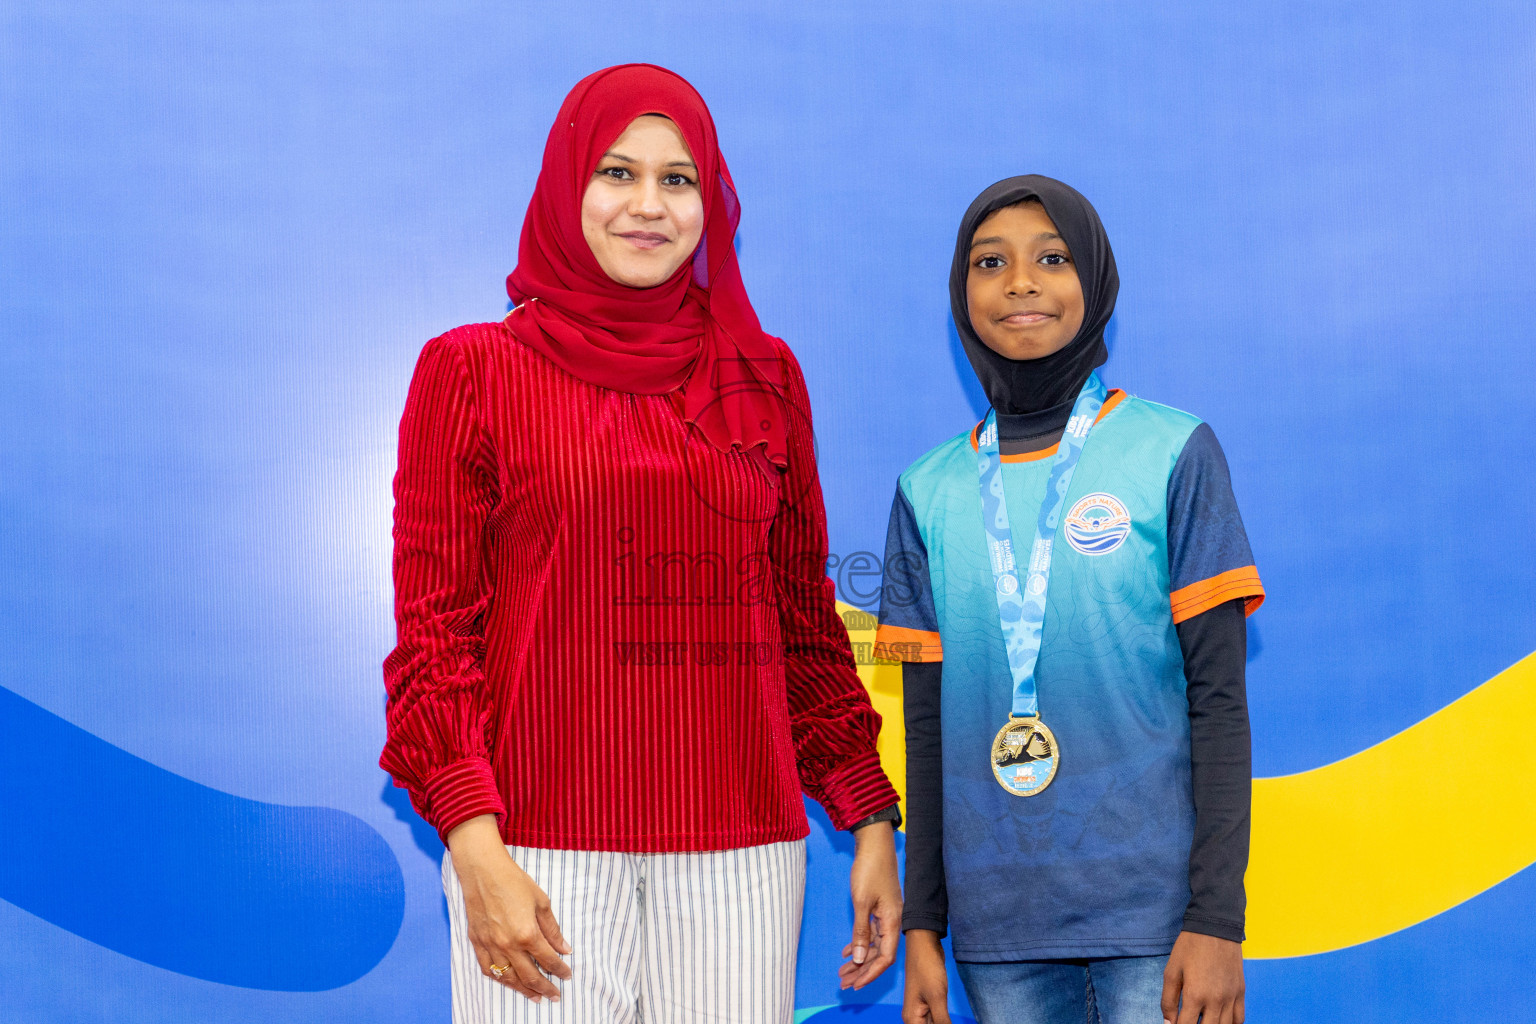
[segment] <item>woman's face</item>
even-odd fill
[[[636,288],[650,288],[666,282],[694,253],[703,231],[704,215],[698,170],[678,129],[670,119],[657,115],[646,115],[635,119],[601,158],[584,193],[581,210],[583,234],[600,267],[614,281]]]
[[[1043,358],[1065,347],[1079,331],[1084,317],[1084,298],[1074,262],[1064,240],[1039,202],[1027,202],[997,210],[981,223],[973,235],[967,283],[967,298],[971,322],[976,334],[992,350],[1009,359],[1022,360]]]

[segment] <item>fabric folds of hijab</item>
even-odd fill
[[[786,460],[783,372],[775,340],[764,333],[744,289],[733,243],[740,212],[732,179],[718,147],[714,123],[702,98],[681,76],[652,65],[634,64],[606,68],[582,79],[566,97],[548,138],[541,168],[522,228],[517,266],[507,280],[508,294],[517,305],[506,321],[518,339],[576,377],[605,388],[646,396],[673,393],[684,418],[719,450],[764,448],[761,454],[782,467]],[[695,254],[671,279],[653,288],[633,288],[614,281],[601,269],[582,232],[581,207],[584,191],[603,154],[636,117],[648,114],[664,115],[676,124],[697,166],[706,222]]]
[[[1036,174],[1005,178],[986,189],[971,203],[960,224],[950,278],[950,296],[954,324],[973,368],[996,412],[1007,415],[1034,413],[1073,401],[1090,374],[1108,358],[1103,333],[1112,315],[1120,283],[1110,244],[1096,211],[1084,196],[1060,181]],[[1011,360],[986,347],[971,325],[966,292],[971,242],[979,225],[995,211],[1029,199],[1038,200],[1062,236],[1076,266],[1084,298],[1084,321],[1074,338],[1056,353],[1034,360]]]

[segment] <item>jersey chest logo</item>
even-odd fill
[[[1131,532],[1133,522],[1124,504],[1111,494],[1099,492],[1084,496],[1072,506],[1065,519],[1065,534],[1071,547],[1084,555],[1097,556],[1107,554],[1117,549]]]

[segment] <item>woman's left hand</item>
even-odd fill
[[[894,829],[890,822],[880,821],[854,831],[856,850],[850,880],[854,917],[852,940],[843,950],[842,957],[851,958],[839,968],[841,987],[859,989],[873,981],[894,962],[901,933],[902,901],[894,843]]]

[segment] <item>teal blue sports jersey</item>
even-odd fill
[[[1193,820],[1186,683],[1175,623],[1236,597],[1256,608],[1264,595],[1225,473],[1213,435],[1192,415],[1114,392],[1090,435],[1068,493],[1054,551],[1037,679],[1041,717],[1058,739],[1061,765],[1051,786],[1035,797],[1013,797],[994,780],[989,757],[993,737],[1009,716],[1012,687],[981,519],[974,429],[934,449],[902,473],[887,558],[878,653],[916,661],[942,660],[943,861],[954,956],[972,962],[1168,953],[1190,900],[1188,873]],[[1004,485],[1016,532],[1027,529],[1043,497],[1054,449],[1003,458]]]

